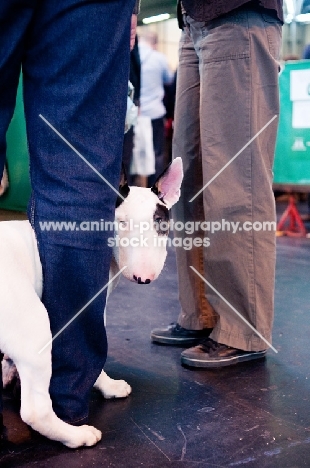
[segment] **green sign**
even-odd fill
[[[0,209],[5,209],[21,211],[25,211],[27,206],[31,191],[29,176],[29,158],[27,145],[26,130],[22,91],[22,80],[20,80],[16,101],[16,108],[6,136],[7,142],[7,150],[6,154],[9,183],[9,187],[6,193],[0,197]]]
[[[276,144],[274,168],[274,184],[280,184],[309,185],[310,192],[310,60],[287,62],[279,77],[280,93],[280,113],[278,133]]]

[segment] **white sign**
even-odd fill
[[[290,97],[291,101],[310,101],[310,69],[305,69],[303,70],[292,70],[290,73]]]

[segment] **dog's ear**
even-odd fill
[[[151,189],[159,198],[162,201],[166,204],[169,210],[179,199],[180,195],[180,189],[183,178],[183,166],[181,158],[177,156],[177,158],[173,160],[163,173],[160,175]]]
[[[122,162],[122,167],[120,180],[119,189],[119,194],[122,196],[118,196],[117,199],[116,204],[116,208],[123,202],[125,198],[129,195],[130,189],[128,185],[127,176],[125,168],[123,163]]]

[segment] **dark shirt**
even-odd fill
[[[135,44],[133,50],[131,51],[130,58],[130,74],[129,79],[132,84],[134,87],[134,101],[135,105],[140,105],[140,100],[141,78],[141,65],[138,44],[138,40],[136,35],[135,42]]]
[[[276,15],[281,22],[284,23],[283,14],[283,0],[204,0],[182,0],[183,7],[188,15],[197,21],[209,21],[227,13],[237,8],[244,6],[248,3],[254,8],[270,10],[270,13]],[[180,0],[178,1],[178,11],[179,25],[180,23],[180,14],[181,16]]]

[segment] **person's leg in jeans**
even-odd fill
[[[203,252],[205,248],[202,242],[208,243],[206,237],[201,229],[192,231],[191,225],[204,220],[202,194],[190,203],[189,200],[196,194],[203,184],[200,142],[199,107],[200,97],[200,85],[199,62],[189,30],[186,27],[182,33],[179,50],[179,61],[177,81],[174,134],[173,139],[173,158],[178,157],[182,158],[184,174],[179,202],[172,209],[172,218],[174,222],[189,223],[186,230],[174,230],[174,236],[181,239],[184,247],[176,247],[176,254],[180,304],[181,311],[177,321],[166,328],[153,330],[151,334],[152,341],[164,344],[181,345],[192,345],[209,335],[216,322],[217,316],[206,298],[204,283],[189,266],[193,266],[204,277]],[[201,240],[201,245],[188,248],[186,238],[190,239],[194,243],[196,238]]]
[[[272,191],[272,169],[277,123],[273,118],[278,115],[278,66],[277,61],[281,37],[281,25],[273,16],[249,9],[242,9],[202,25],[188,17],[188,26],[197,38],[195,42],[200,64],[201,101],[200,114],[201,141],[204,182],[214,179],[203,192],[205,219],[211,221],[226,220],[225,228],[210,236],[210,247],[205,250],[205,277],[214,289],[207,287],[207,297],[220,317],[211,335],[213,341],[206,347],[201,346],[182,352],[182,362],[191,365],[208,366],[221,361],[221,353],[228,363],[259,357],[271,341],[272,328],[275,262],[275,230],[263,230],[263,222],[275,222],[274,198]],[[266,340],[261,339],[220,297],[220,293]],[[249,145],[216,177],[226,164],[267,124],[262,133]],[[239,223],[236,233],[232,232],[232,222]],[[245,354],[231,351],[235,349],[243,350]],[[225,345],[218,350],[217,343]]]
[[[32,19],[22,40],[22,53],[3,64],[1,68],[8,68],[13,63],[17,71],[22,57],[24,78],[24,99],[31,165],[32,198],[29,208],[29,216],[37,236],[44,277],[43,301],[49,314],[53,336],[107,283],[111,253],[107,245],[108,232],[86,232],[82,230],[54,232],[41,230],[40,223],[46,221],[82,222],[103,219],[113,221],[116,194],[58,135],[40,118],[40,114],[52,124],[114,187],[118,187],[122,149],[129,63],[130,20],[135,1],[90,2],[85,0],[45,0],[32,6]],[[78,423],[87,419],[89,392],[104,365],[107,349],[103,317],[105,291],[87,307],[88,308],[53,341],[53,373],[50,389],[56,415],[69,422]],[[11,20],[20,16],[17,7]],[[11,89],[8,75],[5,81],[7,88]],[[24,10],[30,14],[29,0]],[[3,124],[2,132],[8,123],[9,117]]]

